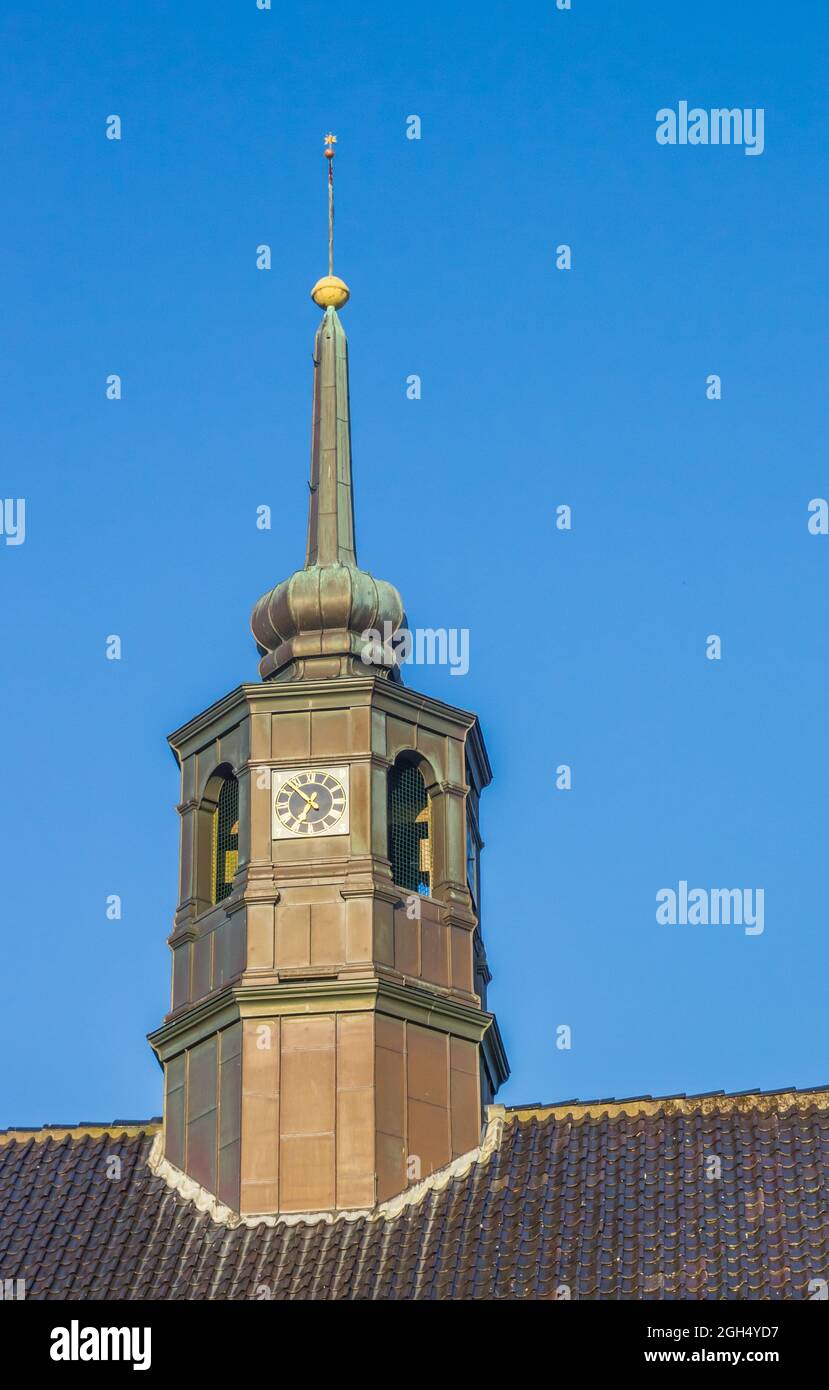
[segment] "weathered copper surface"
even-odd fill
[[[250,625],[262,656],[260,673],[264,679],[301,679],[367,673],[375,667],[361,658],[368,647],[363,634],[369,630],[394,633],[404,619],[402,599],[394,586],[357,567],[353,505],[347,339],[335,308],[327,308],[315,338],[312,446],[308,532],[305,567],[261,597],[254,608]],[[377,665],[399,678],[398,667],[383,667],[379,651]]]

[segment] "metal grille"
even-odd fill
[[[233,879],[238,863],[238,783],[235,777],[228,777],[222,784],[219,794],[217,809],[214,818],[214,842],[213,867],[214,903],[220,902],[231,893]]]
[[[431,879],[431,820],[428,794],[421,774],[413,764],[401,763],[392,768],[389,779],[389,851],[394,883],[413,892],[429,895]]]

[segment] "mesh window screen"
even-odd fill
[[[431,828],[429,799],[423,779],[417,768],[410,764],[402,763],[394,766],[390,772],[389,785],[389,855],[391,859],[394,883],[411,891],[429,895],[431,879]]]
[[[215,903],[220,902],[230,894],[238,862],[238,781],[233,777],[229,777],[223,783],[220,790],[214,824],[213,880],[214,891],[213,898]]]

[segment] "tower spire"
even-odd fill
[[[315,336],[311,464],[306,566],[336,563],[353,566],[357,565],[352,481],[347,339],[335,308],[328,306]]]
[[[357,565],[353,508],[347,339],[336,312],[349,298],[348,287],[333,274],[334,209],[333,180],[336,134],[327,133],[324,154],[328,164],[328,253],[329,275],[315,285],[311,297],[326,311],[315,338],[311,470],[306,565],[339,563],[353,566]]]
[[[324,136],[328,172],[329,274],[318,281],[311,292],[313,300],[324,312],[315,337],[310,492],[305,567],[258,600],[250,623],[261,654],[260,673],[264,679],[290,680],[372,672],[372,668],[399,681],[399,670],[384,644],[404,619],[401,597],[392,585],[360,569],[357,563],[353,501],[347,340],[338,313],[351,296],[347,285],[333,274],[333,170],[335,135]],[[382,633],[381,641],[366,638],[366,633]]]

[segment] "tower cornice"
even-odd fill
[[[414,713],[421,711],[446,722],[447,728],[468,730],[468,750],[483,787],[491,781],[492,773],[478,718],[474,713],[398,684],[391,685],[381,676],[369,671],[367,675],[345,676],[334,682],[323,680],[286,685],[263,682],[240,684],[186,723],[168,735],[168,742],[177,758],[189,743],[208,731],[213,739],[225,720],[229,729],[237,722],[235,715],[246,707],[256,711],[257,706],[271,707],[277,697],[281,711],[292,711],[360,705],[373,705],[386,710],[402,706]],[[260,760],[254,758],[250,760],[255,766]]]
[[[479,1043],[493,1029],[493,1056],[506,1060],[494,1015],[473,1005],[407,981],[404,985],[376,976],[365,978],[333,978],[322,970],[316,979],[288,979],[273,983],[233,985],[179,1015],[168,1018],[161,1027],[148,1034],[148,1041],[160,1062],[241,1020],[255,1020],[289,1016],[303,1016],[323,1010],[334,1013],[374,1011],[401,1020],[406,1020]]]

